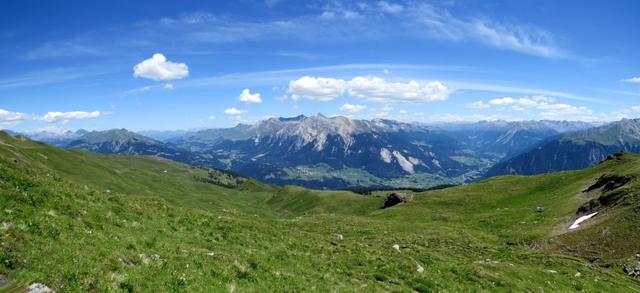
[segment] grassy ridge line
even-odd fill
[[[291,204],[293,209],[287,213],[301,214],[305,211],[292,206],[298,203],[311,209],[311,197],[317,198],[317,194],[302,188],[281,188],[270,186],[251,180],[242,184],[238,188],[232,189],[193,180],[194,177],[207,178],[207,170],[175,162],[153,157],[102,155],[79,150],[68,151],[26,139],[13,138],[5,134],[3,138],[7,144],[15,145],[14,148],[1,148],[0,153],[7,158],[15,158],[31,167],[51,170],[63,178],[79,184],[84,184],[102,191],[117,192],[134,196],[142,196],[161,197],[175,204],[204,208],[208,207],[240,210],[247,213],[275,216],[274,211],[268,204],[272,199],[275,194],[287,197],[287,202]],[[350,192],[338,192],[342,197],[355,202],[368,201],[363,198]],[[341,210],[348,212],[349,208],[357,205],[343,205],[335,205],[337,213]],[[279,209],[285,212],[282,205]]]

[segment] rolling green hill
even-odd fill
[[[60,292],[114,291],[131,292],[193,291],[198,292],[227,291],[460,291],[640,291],[640,282],[627,276],[620,265],[640,251],[640,206],[637,177],[640,173],[640,156],[628,154],[616,156],[590,169],[528,177],[510,176],[493,178],[475,184],[411,194],[411,201],[381,210],[386,193],[362,196],[342,191],[316,191],[292,186],[276,187],[213,170],[207,170],[156,158],[108,156],[79,151],[67,151],[23,138],[0,133],[0,275],[8,280],[3,290],[19,292],[32,283],[41,283]],[[567,229],[577,217],[597,212],[596,216],[574,230]]]

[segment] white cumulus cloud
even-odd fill
[[[640,83],[640,77],[633,77],[629,78],[620,80],[623,82],[636,83]]]
[[[519,98],[506,97],[494,99],[489,102],[489,104],[499,106],[512,106],[512,109],[517,110],[523,110],[529,108],[537,108],[544,105],[548,105],[553,100],[544,96],[535,96],[530,98],[529,97]]]
[[[250,103],[257,104],[262,102],[260,93],[256,93],[252,94],[249,89],[244,89],[241,93],[238,98],[241,102],[246,103]]]
[[[7,111],[9,110],[0,109],[0,122],[16,122],[28,119],[29,115],[24,113]]]
[[[231,108],[227,108],[224,112],[224,114],[229,115],[240,115],[247,112],[246,110],[236,109],[238,108],[232,107]]]
[[[87,119],[100,117],[106,113],[98,111],[87,112],[83,111],[73,111],[71,112],[49,112],[42,116],[40,120],[51,123],[54,122],[62,121],[65,123],[71,120]]]
[[[357,113],[362,111],[366,109],[368,107],[363,105],[351,104],[347,103],[343,105],[339,108],[339,109],[344,112],[353,113]]]
[[[413,80],[406,83],[396,82],[388,82],[381,78],[373,76],[364,77],[360,76],[354,78],[348,82],[348,91],[350,95],[356,97],[372,101],[381,102],[395,102],[420,103],[446,100],[453,91],[442,83],[437,81],[433,82],[421,82]]]
[[[540,114],[544,119],[554,119],[560,120],[571,119],[589,121],[596,119],[592,117],[593,111],[585,106],[577,106],[565,104],[543,104],[538,106],[538,110],[539,109],[544,111]]]
[[[516,111],[523,111],[529,109],[535,109],[541,112],[539,114],[543,119],[562,120],[574,120],[593,121],[595,118],[592,110],[584,106],[578,106],[561,103],[554,103],[554,99],[543,96],[535,96],[533,97],[516,98],[508,97],[498,98],[490,101],[489,104],[500,107],[500,109],[508,109]]]
[[[346,89],[346,81],[340,79],[305,76],[295,80],[290,81],[287,92],[293,100],[297,100],[301,98],[320,101],[330,101],[342,95]]]
[[[181,63],[175,63],[167,60],[163,54],[157,53],[149,59],[147,59],[134,66],[134,77],[140,77],[155,80],[170,80],[181,79],[188,76],[189,72],[187,64]]]

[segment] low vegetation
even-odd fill
[[[214,172],[155,158],[108,156],[78,151],[66,151],[0,132],[0,275],[6,280],[4,290],[20,291],[35,282],[63,292],[214,291],[459,291],[640,291],[640,283],[622,270],[623,263],[640,251],[640,218],[637,177],[640,173],[640,157],[628,154],[615,157],[587,170],[528,177],[511,176],[494,178],[474,184],[421,192],[403,191],[411,200],[382,210],[388,191],[373,191],[367,197],[347,191],[316,191],[293,186],[277,187],[250,180],[230,179],[231,174]],[[612,189],[597,187],[584,193],[605,174],[623,176],[632,180]],[[595,210],[600,214],[571,232],[568,227],[581,213]],[[606,197],[618,198],[586,210],[590,202],[601,202]]]

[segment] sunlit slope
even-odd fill
[[[272,187],[253,181],[241,182],[237,188],[227,188],[197,180],[208,175],[205,170],[152,158],[106,156],[64,151],[41,144],[2,134],[0,138],[0,233],[0,273],[9,278],[9,288],[18,289],[35,281],[64,292],[109,291],[389,291],[467,291],[472,288],[487,291],[568,291],[586,289],[591,291],[640,290],[638,282],[626,276],[617,265],[602,266],[585,258],[580,247],[569,253],[554,242],[569,246],[590,235],[589,230],[619,218],[616,213],[625,214],[631,226],[638,216],[624,206],[613,206],[574,231],[567,230],[581,205],[608,192],[581,192],[603,174],[619,172],[637,174],[638,157],[626,155],[587,170],[530,177],[501,177],[466,186],[413,194],[412,201],[382,210],[383,194],[364,197],[347,192],[315,191],[294,187]],[[601,255],[612,265],[616,259]],[[621,256],[632,252],[632,244]]]
[[[152,157],[105,156],[79,150],[67,151],[19,137],[15,138],[3,136],[4,145],[0,149],[0,154],[5,161],[13,162],[25,168],[36,168],[49,171],[62,178],[89,188],[95,189],[101,193],[119,193],[134,196],[151,196],[157,198],[163,198],[172,203],[188,206],[201,207],[232,208],[251,209],[255,212],[262,212],[266,210],[260,208],[260,204],[267,200],[269,195],[267,186],[257,183],[262,188],[256,189],[250,194],[204,182],[208,175],[207,170]],[[229,176],[229,181],[235,182],[233,178]]]
[[[441,190],[432,191],[415,196],[414,202],[390,210],[379,216],[391,219],[416,218],[427,223],[436,223],[454,228],[488,232],[505,245],[522,245],[547,248],[547,239],[551,238],[552,247],[575,255],[597,257],[601,259],[614,260],[631,257],[640,250],[640,189],[638,185],[638,175],[640,175],[640,156],[626,153],[614,156],[595,167],[579,171],[563,172],[533,176],[512,176],[496,177],[474,184]],[[597,212],[597,216],[583,223],[578,229],[570,230],[569,226],[580,216]],[[621,178],[628,178],[626,183],[619,182],[610,189],[596,186],[600,177],[604,183]],[[587,192],[590,187],[597,187]]]

